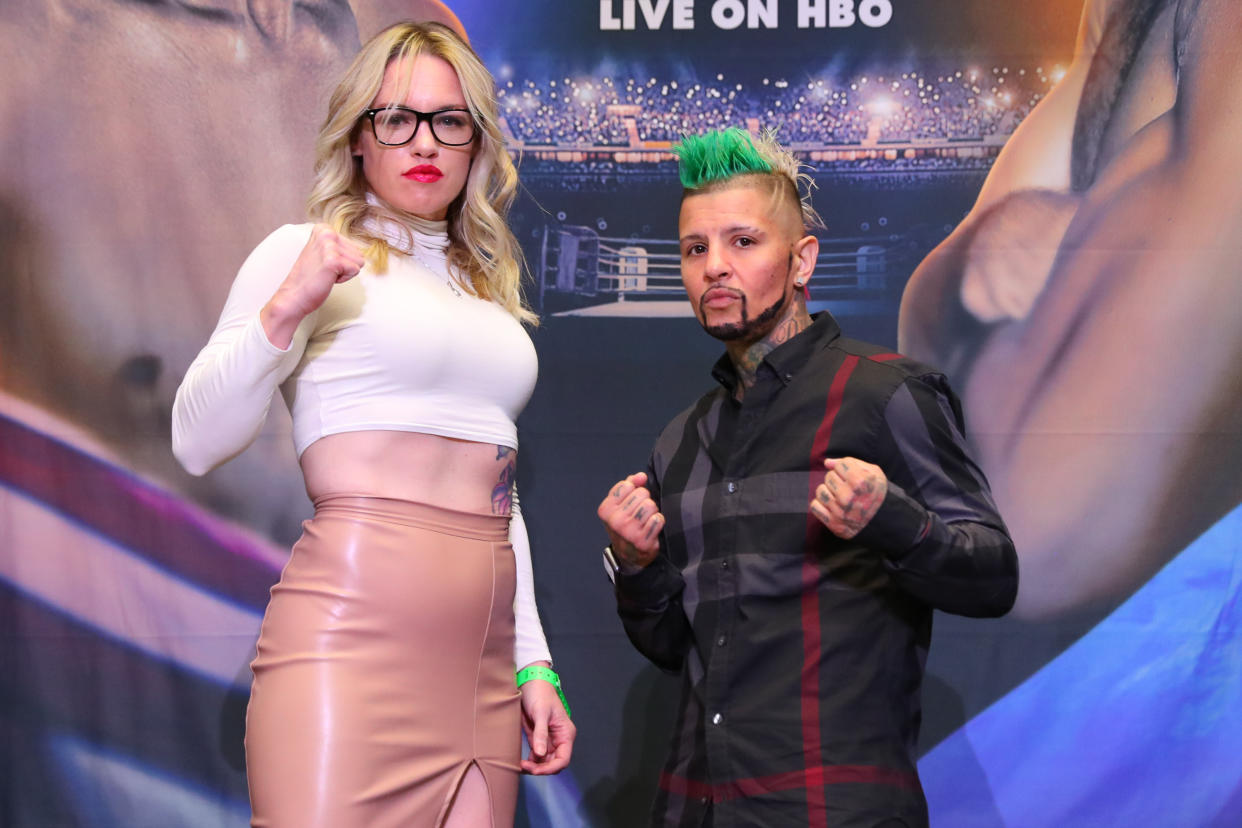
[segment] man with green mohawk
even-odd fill
[[[630,475],[613,487],[597,509],[612,542],[605,552],[625,630],[636,647],[659,667],[683,675],[680,713],[652,814],[655,826],[788,826],[925,826],[929,817],[915,766],[922,680],[934,609],[973,616],[1000,616],[1013,605],[1017,584],[1016,554],[983,475],[966,450],[960,406],[941,373],[882,348],[845,338],[830,313],[808,314],[805,288],[816,266],[818,218],[798,189],[808,182],[795,158],[766,134],[757,140],[735,129],[686,138],[676,147],[684,191],[679,223],[683,283],[699,323],[726,348],[712,373],[719,385],[671,421],[657,441],[646,471]]]

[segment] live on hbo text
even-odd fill
[[[795,21],[797,28],[847,28],[859,23],[874,28],[886,25],[892,18],[892,0],[771,0],[699,0],[699,5],[709,8],[711,24],[718,29],[757,28],[775,29]],[[673,29],[695,29],[696,0],[600,0],[600,30],[633,30],[639,27],[654,31],[666,26]],[[780,16],[781,6],[796,7],[796,21]]]

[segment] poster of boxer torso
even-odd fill
[[[399,18],[455,16],[496,79],[502,129],[522,183],[510,220],[526,259],[540,382],[520,419],[518,472],[543,623],[580,731],[571,766],[557,777],[523,780],[519,826],[644,826],[677,714],[678,681],[644,660],[626,640],[598,554],[606,540],[594,511],[611,482],[643,467],[663,425],[715,384],[709,370],[723,349],[698,326],[681,284],[677,221],[682,190],[672,146],[683,134],[727,127],[774,133],[806,166],[824,225],[808,307],[832,312],[847,335],[895,349],[945,372],[963,403],[967,435],[1019,550],[1019,599],[1008,617],[986,621],[937,614],[924,685],[918,764],[933,826],[1222,826],[1242,824],[1242,713],[1242,476],[1241,176],[1242,54],[1234,36],[1242,10],[1229,0],[1063,0],[1027,5],[963,0],[607,0],[595,2],[367,2],[154,2],[13,0],[0,7],[0,558],[0,735],[0,824],[15,826],[241,826],[250,818],[241,745],[251,657],[268,593],[310,508],[297,469],[286,410],[275,402],[260,437],[244,453],[200,479],[182,472],[169,450],[169,414],[177,384],[209,333],[245,255],[279,224],[304,222],[314,139],[329,91],[362,40]]]

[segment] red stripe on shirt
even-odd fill
[[[806,554],[802,568],[801,620],[803,631],[803,660],[801,672],[801,705],[804,766],[810,768],[822,768],[822,741],[819,711],[819,670],[821,646],[821,630],[819,598],[816,586],[819,577],[817,541],[824,529],[818,519],[808,512],[805,548]],[[811,470],[808,483],[808,503],[814,498],[816,489],[824,477],[822,459],[826,456],[833,426],[841,407],[845,386],[859,360],[856,355],[846,357],[833,379],[827,396],[824,415],[813,439],[809,466]],[[807,787],[808,826],[826,826],[824,819],[826,805],[822,786]]]
[[[811,791],[820,790],[819,811],[813,815],[813,823],[824,824],[826,805],[823,801],[822,786],[840,784],[876,784],[914,790],[919,789],[919,781],[914,774],[889,768],[863,765],[842,765],[826,766],[817,764],[807,769],[760,777],[740,779],[714,785],[663,772],[658,785],[667,792],[687,798],[700,799],[707,798],[714,802],[758,796],[790,790],[807,789],[809,799]]]

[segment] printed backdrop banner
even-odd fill
[[[253,446],[204,478],[189,477],[170,456],[168,411],[183,372],[212,329],[234,273],[250,249],[278,224],[303,221],[313,139],[329,90],[361,41],[395,19],[457,17],[497,79],[503,126],[524,185],[512,218],[529,266],[528,296],[539,313],[540,384],[520,421],[519,475],[544,623],[580,729],[571,769],[555,778],[524,781],[519,825],[641,826],[672,727],[678,685],[636,654],[623,636],[602,566],[596,505],[612,482],[642,467],[662,425],[708,387],[720,346],[701,331],[680,291],[676,222],[680,187],[669,147],[684,133],[728,126],[775,132],[806,163],[826,226],[810,295],[812,310],[830,309],[845,330],[945,369],[963,400],[970,437],[1018,545],[1022,584],[1014,613],[990,622],[938,615],[925,686],[920,766],[935,826],[1234,826],[1242,824],[1242,508],[1242,294],[1242,154],[1242,53],[1235,40],[1242,9],[1230,0],[1057,0],[1032,5],[959,0],[609,0],[596,3],[376,0],[150,2],[7,0],[0,8],[0,612],[0,824],[8,826],[241,826],[249,819],[242,742],[249,664],[269,591],[309,511],[280,402]]]

